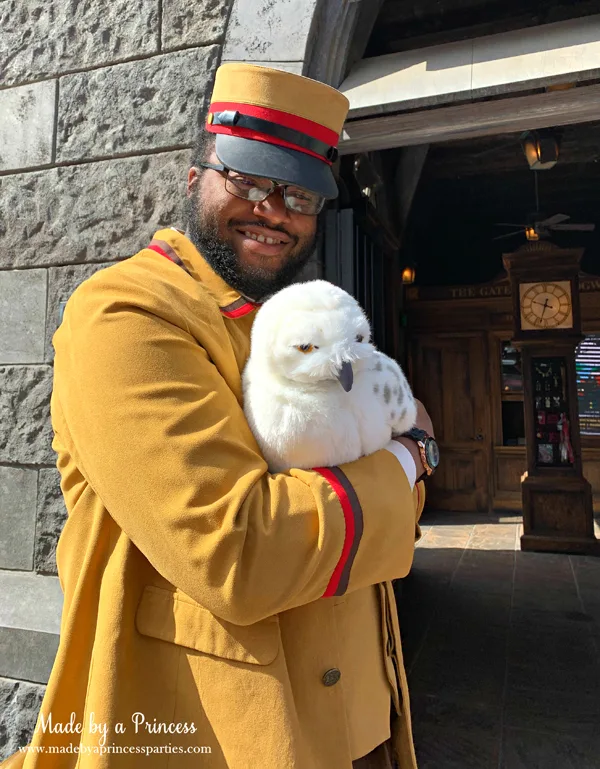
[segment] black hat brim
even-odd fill
[[[254,176],[260,176],[283,183],[296,185],[317,193],[328,199],[337,198],[339,192],[331,167],[325,162],[303,152],[261,141],[223,134],[216,134],[216,154],[221,163],[232,170]]]

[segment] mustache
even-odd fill
[[[248,227],[246,226],[267,228],[274,231],[278,231],[287,236],[292,242],[297,243],[298,237],[293,235],[280,225],[268,225],[260,221],[242,220],[233,220],[233,219],[228,222],[228,228],[239,228]]]

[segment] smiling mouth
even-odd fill
[[[285,245],[290,241],[282,239],[261,234],[257,234],[249,231],[244,231],[238,230],[238,232],[242,233],[244,236],[260,243],[263,243],[269,245]]]

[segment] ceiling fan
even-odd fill
[[[549,237],[553,231],[572,231],[589,232],[594,231],[596,225],[591,223],[573,224],[565,224],[571,217],[564,214],[557,214],[544,219],[541,218],[540,212],[530,215],[528,224],[499,223],[496,226],[502,227],[512,227],[519,228],[514,231],[506,234],[495,237],[494,240],[502,239],[515,236],[524,232],[528,240],[533,241]]]
[[[499,223],[495,226],[504,227],[513,227],[517,229],[509,233],[495,237],[494,240],[502,239],[515,236],[524,232],[528,241],[537,241],[541,238],[546,238],[550,237],[551,233],[557,231],[569,231],[590,232],[595,230],[595,224],[590,223],[572,224],[565,224],[572,217],[564,214],[557,214],[547,217],[540,213],[538,181],[538,170],[532,169],[534,173],[535,183],[535,191],[536,209],[535,213],[528,215],[528,224]]]

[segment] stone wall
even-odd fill
[[[0,760],[29,741],[58,644],[62,595],[56,574],[55,549],[66,516],[52,450],[49,415],[53,354],[51,340],[59,322],[60,306],[80,282],[111,263],[134,254],[159,227],[182,224],[185,177],[200,110],[204,109],[216,68],[221,60],[253,61],[299,73],[307,72],[307,59],[318,0],[6,0],[0,4],[0,362]],[[305,278],[321,275],[321,266],[317,257],[307,268]]]

